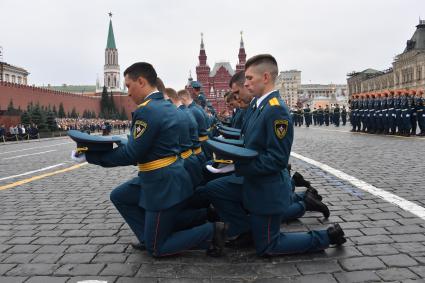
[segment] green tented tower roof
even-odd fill
[[[114,35],[112,24],[112,22],[110,19],[109,28],[107,42],[106,50],[107,49],[116,49],[116,47]]]

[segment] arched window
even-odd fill
[[[108,75],[108,83],[107,85],[109,88],[110,84],[110,77]]]

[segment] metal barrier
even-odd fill
[[[35,135],[25,134],[18,135],[20,134],[9,135],[11,134],[5,136],[5,135],[0,136],[0,141],[2,141],[4,143],[12,141],[20,141],[34,139],[40,139],[40,137],[39,133]]]

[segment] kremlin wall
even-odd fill
[[[49,89],[5,82],[0,82],[0,110],[6,110],[8,105],[11,100],[13,101],[14,108],[26,109],[28,104],[32,103],[34,104],[38,103],[44,106],[51,106],[56,105],[56,109],[58,109],[61,102],[64,107],[65,113],[71,112],[73,107],[81,115],[86,110],[94,111],[98,115],[100,111],[100,96],[89,96],[66,92],[51,90]],[[135,109],[136,105],[135,104],[128,95],[119,95],[113,95],[115,105],[120,112],[122,108],[124,108],[128,117],[131,117],[131,112]]]

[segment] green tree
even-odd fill
[[[57,125],[53,111],[48,111],[46,116],[46,120],[47,128],[51,131],[55,131],[57,129]]]
[[[52,111],[55,117],[58,117],[58,113],[56,107],[56,106],[54,103]]]
[[[11,99],[9,102],[6,112],[6,114],[11,115],[19,115],[21,113],[20,109],[16,109],[13,104],[13,100]]]
[[[29,125],[30,123],[30,116],[27,111],[24,111],[21,115],[21,123],[25,125]]]
[[[37,103],[31,114],[31,121],[38,126],[38,128],[40,131],[48,129],[47,128],[46,122],[46,118],[43,114],[39,105]]]
[[[39,124],[42,118],[41,115],[41,111],[39,107],[39,105],[37,105],[33,107],[30,114],[31,120],[31,122],[37,125]]]
[[[126,113],[124,108],[123,106],[120,114],[120,120],[128,120],[127,114]]]
[[[100,115],[99,116],[103,118],[108,118],[105,116],[108,116],[109,104],[109,98],[106,86],[104,86],[103,89],[101,97],[100,105],[101,107],[100,111]]]
[[[118,116],[116,115],[114,114],[118,114],[118,111],[117,111],[113,97],[113,94],[111,90],[109,98],[109,111],[111,114],[111,116]]]
[[[62,101],[59,105],[58,116],[60,118],[65,118],[66,116],[64,109],[64,107]]]
[[[70,115],[71,118],[78,118],[78,115],[76,111],[75,107],[73,107]]]
[[[33,110],[34,106],[33,102],[31,101],[27,106],[27,111],[29,115],[30,115]]]

